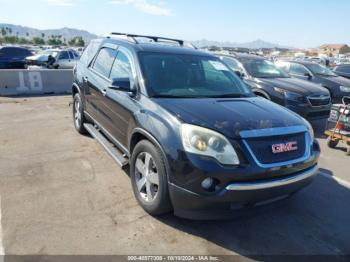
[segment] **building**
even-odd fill
[[[336,56],[340,54],[344,54],[350,52],[350,48],[348,45],[344,44],[326,44],[319,47],[319,52],[320,54],[324,54],[330,56]]]

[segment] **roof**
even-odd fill
[[[322,48],[329,48],[336,49],[340,49],[345,46],[348,46],[345,44],[325,44],[319,47]]]
[[[105,38],[104,42],[108,42],[121,45],[126,46],[133,49],[136,52],[155,52],[164,53],[185,54],[189,54],[207,56],[213,56],[212,54],[198,50],[194,48],[172,44],[160,42],[140,43],[136,43],[128,40],[124,38],[116,37],[111,37],[109,38]]]
[[[301,60],[280,60],[284,62],[296,63],[301,64],[307,66],[307,65],[311,65],[318,64],[313,61]]]

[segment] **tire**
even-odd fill
[[[82,101],[79,93],[78,93],[74,95],[73,104],[73,120],[75,128],[80,134],[87,134],[87,130],[85,129],[84,124],[85,123],[87,122],[84,115],[84,110]]]
[[[327,138],[327,146],[330,148],[334,148],[338,145],[339,141],[337,140],[332,140],[330,136]]]
[[[168,187],[168,182],[165,164],[161,151],[147,140],[142,140],[134,148],[130,162],[130,174],[131,182],[134,194],[139,204],[145,211],[154,216],[164,214],[169,212],[173,209],[170,201]]]
[[[349,157],[350,155],[350,145],[348,145],[346,153]]]

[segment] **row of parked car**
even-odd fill
[[[333,71],[326,67],[314,62],[299,60],[279,60],[274,63],[263,57],[248,54],[237,53],[228,55],[218,54],[216,55],[243,79],[246,84],[251,87],[252,91],[258,96],[268,99],[276,103],[284,106],[310,120],[325,118],[329,116],[332,103],[340,103],[344,96],[350,96],[350,80],[335,73],[340,71],[346,77],[346,69],[350,69],[350,65],[340,65]]]
[[[80,55],[73,49],[50,49],[42,51],[36,54],[32,51],[26,48],[21,47],[9,46],[0,47],[0,69],[24,69],[30,66],[36,66],[57,69],[70,69],[74,67],[79,59]]]

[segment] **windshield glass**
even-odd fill
[[[248,73],[254,77],[259,78],[287,78],[290,76],[282,70],[278,68],[271,62],[266,60],[260,59],[243,59],[245,60],[241,60],[245,68],[248,72]]]
[[[139,53],[142,72],[149,95],[155,97],[197,98],[234,97],[247,97],[252,96],[250,89],[225,65],[217,58],[194,55],[159,53],[150,53]]]
[[[337,76],[336,74],[329,69],[325,67],[318,64],[308,64],[307,66],[308,68],[313,74],[327,76]]]

